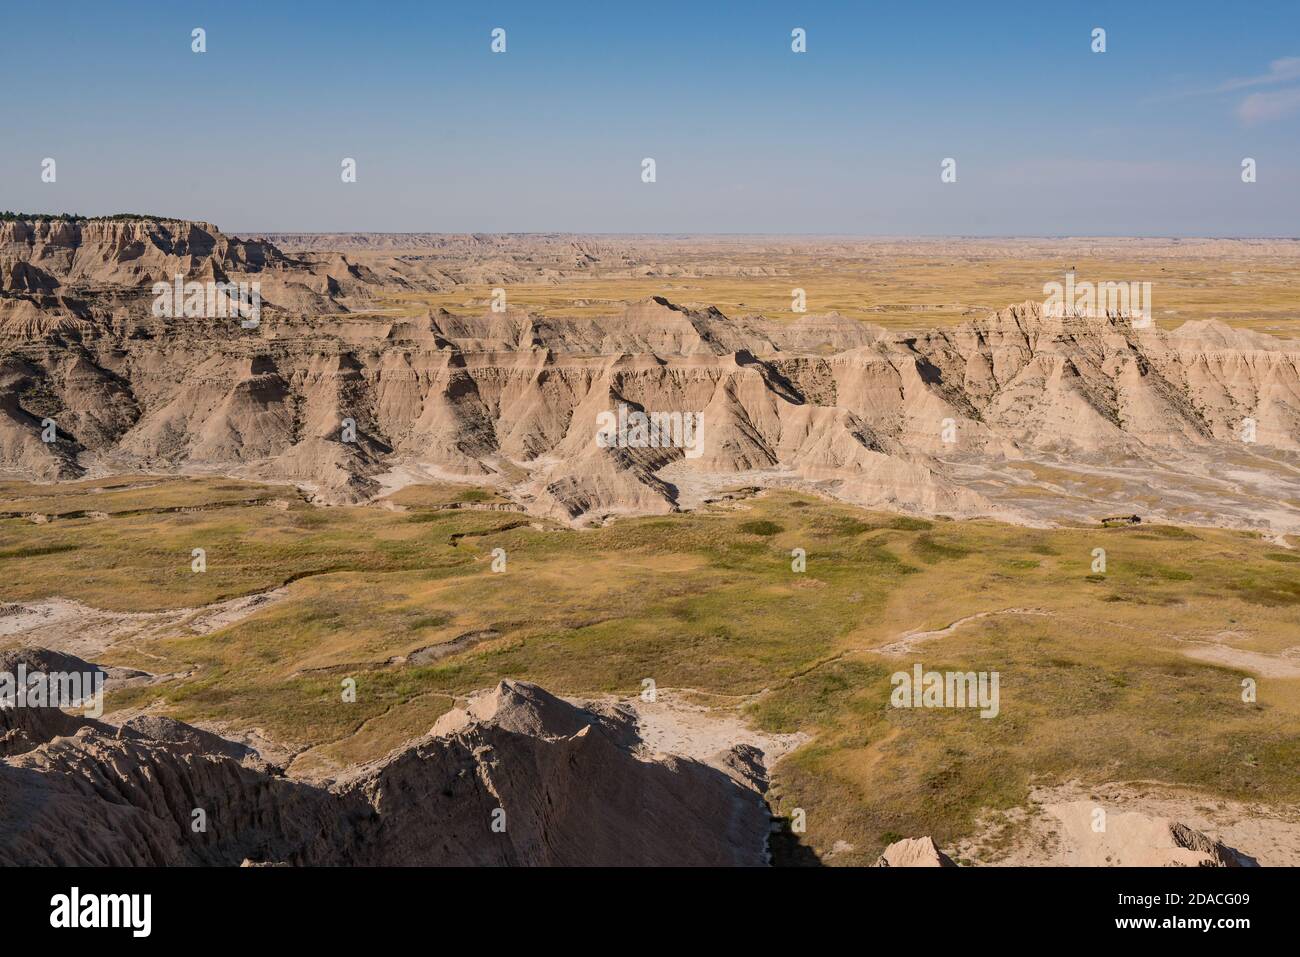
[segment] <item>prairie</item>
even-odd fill
[[[759,314],[778,319],[794,319],[792,290],[804,289],[808,314],[834,312],[902,331],[947,327],[1025,300],[1043,301],[1045,282],[1060,282],[1072,267],[1081,282],[1151,282],[1153,317],[1157,325],[1170,330],[1189,320],[1220,319],[1228,324],[1281,337],[1298,336],[1293,288],[1300,279],[1300,245],[1289,242],[1070,239],[1048,240],[884,240],[701,237],[656,243],[640,239],[630,247],[633,263],[600,262],[587,273],[566,272],[529,278],[530,267],[507,283],[466,280],[442,292],[396,293],[382,302],[382,309],[419,314],[431,306],[458,312],[489,308],[495,286],[508,288],[508,305],[544,315],[599,317],[623,302],[660,294],[676,302],[715,305],[729,316]],[[388,257],[352,250],[354,258],[382,262]]]
[[[530,679],[562,695],[636,697],[648,677],[664,692],[743,718],[764,731],[805,734],[808,742],[777,763],[769,801],[778,815],[804,809],[808,831],[777,849],[791,859],[845,845],[833,863],[869,863],[890,839],[924,832],[943,844],[969,836],[981,811],[1022,806],[1033,785],[1161,780],[1229,799],[1280,805],[1300,801],[1300,675],[1296,631],[1300,600],[1297,552],[1251,532],[1166,526],[1026,528],[990,522],[907,519],[782,491],[694,511],[576,531],[514,513],[445,505],[496,501],[493,493],[464,486],[407,487],[394,506],[311,507],[289,488],[228,480],[132,476],[57,485],[1,484],[0,571],[5,602],[32,603],[56,597],[125,615],[186,609],[283,588],[284,596],[217,630],[133,630],[128,617],[95,659],[165,677],[112,690],[108,711],[151,709],[237,733],[253,729],[291,755],[290,774],[327,775],[424,732],[454,701],[503,677]],[[928,670],[997,671],[1001,677],[1001,712],[987,721],[974,710],[890,708],[890,676],[919,662]],[[356,702],[343,702],[340,689],[347,677],[356,681]],[[191,571],[194,548],[205,549],[206,572]],[[792,570],[792,550],[806,551],[806,571]],[[1257,682],[1257,700],[1243,701],[1243,679]],[[493,550],[505,551],[505,571],[493,571]],[[1105,570],[1095,572],[1096,548],[1105,550]],[[39,525],[22,514],[55,516]]]

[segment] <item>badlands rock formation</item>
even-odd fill
[[[888,845],[875,864],[876,867],[956,867],[955,863],[935,845],[933,839],[929,837],[901,839]]]
[[[634,717],[626,711],[581,709],[527,683],[509,681],[443,718],[431,733],[325,787],[291,780],[246,748],[170,719],[148,715],[116,727],[42,709],[0,710],[0,728],[21,724],[28,744],[0,761],[0,865],[238,865],[245,862],[303,865],[755,865],[765,864],[769,817],[761,795],[744,780],[692,760],[640,752]],[[195,830],[195,809],[203,810],[206,828]]]
[[[1051,806],[1047,810],[1058,823],[1059,863],[1069,866],[1143,866],[1238,867],[1253,862],[1239,851],[1180,822],[1135,811],[1108,813],[1103,830],[1098,830],[1094,802],[1080,801]]]
[[[1001,480],[1022,459],[1160,467],[1241,454],[1275,465],[1283,487],[1265,493],[1278,506],[1252,522],[1283,532],[1300,530],[1295,463],[1300,444],[1300,348],[1294,343],[1209,322],[1189,323],[1174,332],[1137,328],[1125,316],[1045,316],[1037,303],[1024,303],[950,329],[906,336],[832,314],[784,322],[679,305],[658,297],[618,307],[599,319],[549,319],[519,311],[397,316],[375,305],[394,291],[436,287],[441,279],[412,279],[399,264],[371,269],[340,254],[288,256],[268,242],[231,239],[206,224],[153,221],[61,223],[0,223],[0,469],[47,480],[118,469],[213,471],[298,482],[326,502],[364,501],[414,473],[497,485],[527,511],[573,522],[676,510],[727,481],[806,488],[867,506],[958,516],[1025,517],[975,472]],[[259,281],[265,310],[256,329],[227,318],[161,318],[151,314],[151,285],[179,274],[193,281]],[[596,441],[598,416],[619,410],[703,416],[699,447],[604,447]],[[557,254],[580,263],[590,252],[556,243]],[[492,248],[480,237],[451,237],[453,244]],[[42,422],[57,423],[57,441],[42,441]],[[1097,515],[1111,514],[1124,502],[1096,501]]]

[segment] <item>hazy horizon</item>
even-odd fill
[[[646,15],[600,8],[546,11],[515,3],[468,11],[402,3],[363,9],[330,0],[307,21],[296,11],[236,2],[214,9],[143,3],[134,18],[82,2],[57,10],[17,7],[6,15],[11,84],[27,115],[0,155],[1,207],[94,215],[136,209],[215,223],[229,233],[313,232],[778,235],[933,238],[1295,238],[1300,206],[1300,12],[1293,3],[1101,5],[1045,9],[1024,2],[989,11],[942,4],[915,11],[755,4],[739,22],[728,11],[665,3]],[[62,69],[51,71],[41,50],[58,37]],[[940,183],[941,161],[956,159],[957,182]],[[1257,181],[1243,184],[1240,165],[1248,157],[1257,163]],[[342,159],[356,159],[356,182],[341,182]],[[791,51],[794,28],[806,30],[806,53]],[[506,52],[493,54],[491,32],[506,30]],[[641,182],[645,157],[656,160],[656,182]],[[56,182],[40,178],[46,157],[57,161]],[[1094,28],[1105,29],[1106,52],[1092,52]],[[193,29],[203,28],[206,52],[192,52]]]

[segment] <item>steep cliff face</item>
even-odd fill
[[[26,221],[0,222],[0,270],[24,264],[60,284],[95,283],[131,286],[169,280],[179,273],[187,278],[197,275],[211,276],[214,270],[248,272],[288,265],[292,262],[269,243],[228,238],[212,224],[172,220],[105,220],[71,221],[48,220]]]
[[[966,406],[983,424],[1027,446],[1056,445],[1086,450],[1110,447],[1186,447],[1213,441],[1241,441],[1240,426],[1245,419],[1253,420],[1257,444],[1291,451],[1300,448],[1300,343],[1237,330],[1218,322],[1191,323],[1169,334],[1154,328],[1138,329],[1123,317],[1045,317],[1037,303],[1026,303],[950,330],[933,332],[913,343],[919,363],[954,406]]]
[[[746,779],[685,758],[640,755],[633,719],[623,712],[594,712],[566,703],[533,685],[507,681],[472,702],[468,710],[447,715],[430,734],[326,787],[288,780],[240,746],[168,719],[138,719],[119,728],[94,723],[71,731],[52,719],[28,724],[45,728],[48,738],[0,761],[0,864],[171,865],[237,865],[246,860],[307,865],[755,865],[764,864],[769,818],[761,796]]]
[[[1173,332],[1136,328],[1126,317],[1048,316],[1031,302],[953,328],[908,336],[832,315],[784,323],[647,299],[594,319],[548,319],[520,311],[394,319],[346,315],[346,306],[386,290],[385,279],[344,259],[306,263],[286,257],[269,244],[228,239],[206,225],[149,223],[8,224],[0,238],[0,264],[7,286],[0,293],[0,467],[41,478],[73,477],[86,469],[215,469],[300,482],[326,501],[361,501],[379,491],[377,477],[397,464],[430,466],[440,472],[500,485],[529,511],[573,521],[674,510],[687,488],[743,472],[815,489],[859,504],[954,515],[1007,514],[952,471],[953,459],[975,460],[989,467],[1037,454],[1160,462],[1169,451],[1207,458],[1229,451],[1286,458],[1300,451],[1300,349],[1296,343],[1201,322]],[[167,318],[151,315],[145,282],[179,269],[195,275],[258,279],[269,305],[256,329],[225,318]],[[598,443],[598,419],[619,409],[699,418],[698,441]]]
[[[269,312],[287,311],[299,314],[339,314],[347,311],[342,298],[365,300],[378,280],[368,269],[348,262],[343,256],[305,261],[288,257],[269,242],[228,237],[211,224],[172,220],[70,220],[0,221],[0,343],[10,348],[69,333],[83,339],[191,329],[195,324],[179,329],[147,321],[154,301],[154,283],[197,282],[257,284],[263,307]],[[208,331],[223,335],[226,323],[213,323]]]

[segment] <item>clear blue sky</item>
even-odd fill
[[[91,213],[138,211],[207,219],[232,232],[271,230],[722,232],[909,234],[1300,235],[1300,2],[1058,2],[648,3],[226,2],[7,2],[0,17],[7,114],[0,140],[0,208]],[[340,183],[341,158],[357,159],[358,183]],[[957,183],[939,183],[942,158],[957,159]],[[1258,161],[1258,183],[1241,183],[1242,157]],[[641,158],[656,158],[658,182],[641,183]],[[789,50],[793,27],[807,29],[808,53]],[[490,53],[490,30],[507,30],[507,53]],[[1107,53],[1090,52],[1092,28],[1107,29]],[[207,53],[191,53],[192,28],[207,29]],[[40,182],[44,157],[57,159],[57,183]]]

